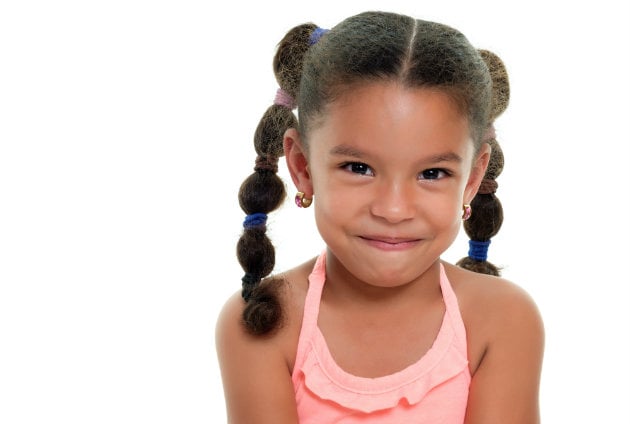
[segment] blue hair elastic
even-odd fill
[[[309,40],[309,46],[311,46],[317,43],[321,37],[323,35],[329,31],[328,29],[325,29],[317,27],[311,34]]]
[[[262,226],[266,225],[267,217],[267,215],[263,213],[253,213],[255,214],[247,215],[243,223],[243,227],[247,229],[250,228]]]
[[[490,240],[485,241],[481,241],[469,240],[469,249],[468,256],[473,259],[477,261],[486,261],[488,248],[491,242]]]

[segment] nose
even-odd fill
[[[377,189],[372,200],[371,207],[371,213],[375,216],[383,219],[390,223],[398,223],[412,218],[416,212],[415,203],[415,191],[411,184],[399,181],[383,181]]]

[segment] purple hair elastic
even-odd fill
[[[247,215],[243,223],[243,227],[246,229],[257,227],[261,227],[266,225],[267,215],[263,213],[256,213]]]
[[[483,241],[469,240],[469,249],[468,256],[474,260],[482,262],[487,260],[487,254],[488,248],[492,240]]]
[[[276,93],[275,99],[274,100],[274,104],[286,107],[292,110],[296,108],[297,104],[294,98],[289,94],[281,88],[279,88]]]
[[[325,29],[317,27],[311,34],[309,38],[309,46],[311,46],[317,43],[322,36],[330,30],[326,29]]]

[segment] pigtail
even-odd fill
[[[509,84],[507,72],[503,63],[498,56],[488,50],[478,50],[489,69],[493,85],[492,92],[492,101],[488,126],[482,140],[490,144],[492,151],[488,167],[477,194],[470,205],[473,212],[469,219],[464,222],[464,228],[470,239],[468,256],[461,259],[457,262],[458,266],[475,272],[499,276],[501,271],[497,266],[487,261],[487,251],[492,238],[497,234],[503,222],[503,209],[501,203],[495,194],[498,187],[496,179],[502,172],[504,165],[504,157],[500,146],[497,142],[493,124],[496,118],[504,112],[509,102]]]
[[[246,303],[243,313],[243,321],[248,331],[253,334],[266,334],[279,327],[282,319],[282,308],[279,298],[283,280],[271,277],[264,280],[273,270],[275,263],[275,248],[266,234],[267,214],[277,209],[286,197],[285,185],[277,174],[279,157],[283,156],[283,135],[288,128],[297,128],[298,121],[293,111],[297,106],[296,102],[302,70],[303,59],[317,28],[314,24],[304,24],[291,29],[279,44],[273,63],[273,69],[280,87],[273,104],[264,113],[256,129],[254,136],[254,147],[257,154],[254,171],[241,185],[238,197],[240,206],[246,215],[243,232],[237,243],[237,258],[245,273],[242,279],[242,296]]]

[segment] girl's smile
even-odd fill
[[[406,238],[394,238],[383,236],[359,236],[359,238],[365,241],[369,245],[377,249],[385,251],[401,251],[413,248],[422,241],[420,239]]]
[[[357,87],[329,106],[322,121],[310,132],[298,184],[302,191],[315,196],[315,214],[317,225],[333,256],[354,275],[370,285],[396,286],[418,279],[453,241],[460,227],[462,205],[471,199],[483,174],[488,152],[485,148],[474,162],[475,154],[467,120],[447,95],[436,90],[409,88],[394,82],[378,82]],[[297,132],[289,132],[288,136],[298,138]]]

